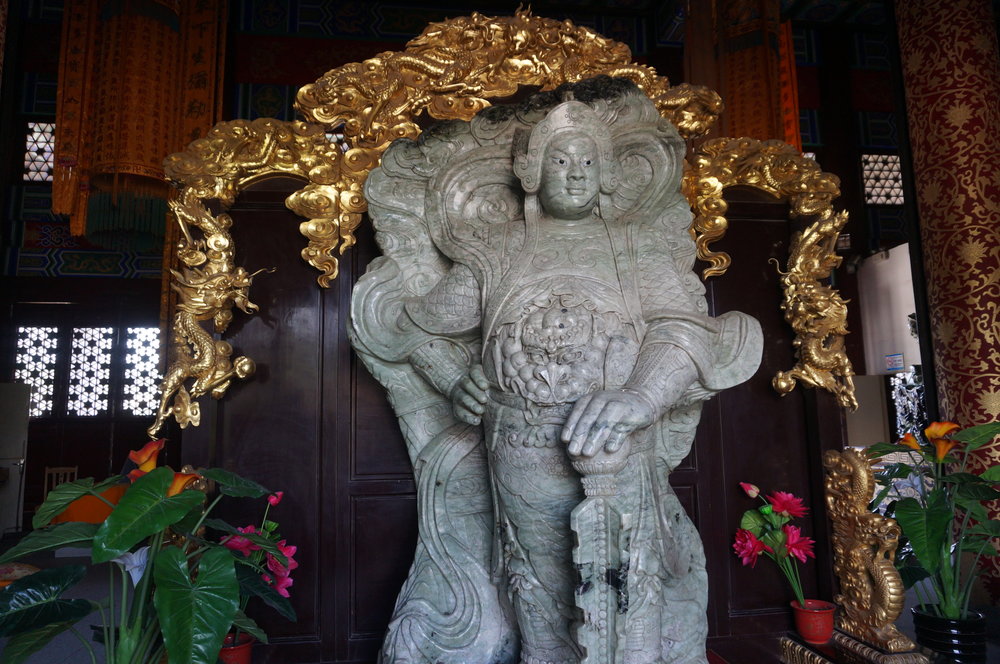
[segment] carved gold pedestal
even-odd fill
[[[900,652],[890,653],[867,644],[839,630],[835,630],[831,641],[823,646],[815,646],[807,644],[794,637],[781,637],[781,661],[787,664],[929,664],[930,660],[918,651]]]

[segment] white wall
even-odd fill
[[[862,261],[858,271],[860,305],[867,371],[868,375],[896,373],[886,369],[885,355],[903,353],[903,368],[921,363],[918,342],[909,332],[907,316],[915,311],[908,245],[904,244],[882,253],[876,254]]]

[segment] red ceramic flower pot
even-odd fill
[[[251,664],[252,656],[252,648],[255,641],[252,636],[246,633],[240,633],[237,641],[234,637],[234,633],[226,636],[218,657],[219,661],[225,664]]]
[[[834,623],[835,604],[820,600],[805,599],[806,606],[802,607],[798,601],[792,601],[791,605],[793,609],[796,629],[804,641],[811,644],[821,645],[827,643],[832,636]]]

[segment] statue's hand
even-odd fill
[[[567,451],[572,456],[592,457],[603,447],[609,453],[618,452],[629,434],[636,430],[650,425],[654,420],[654,408],[647,399],[635,392],[624,390],[606,390],[590,393],[580,398],[576,403],[562,431],[561,438],[568,446]]]
[[[476,425],[480,424],[482,415],[487,397],[487,389],[489,385],[481,365],[475,363],[466,375],[461,378],[452,390],[450,397],[453,403],[453,410],[458,419],[467,423]]]

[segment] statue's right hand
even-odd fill
[[[470,367],[469,372],[459,380],[452,390],[451,395],[455,415],[458,419],[469,424],[477,425],[481,423],[481,416],[485,409],[485,405],[489,383],[480,364],[475,364]]]

